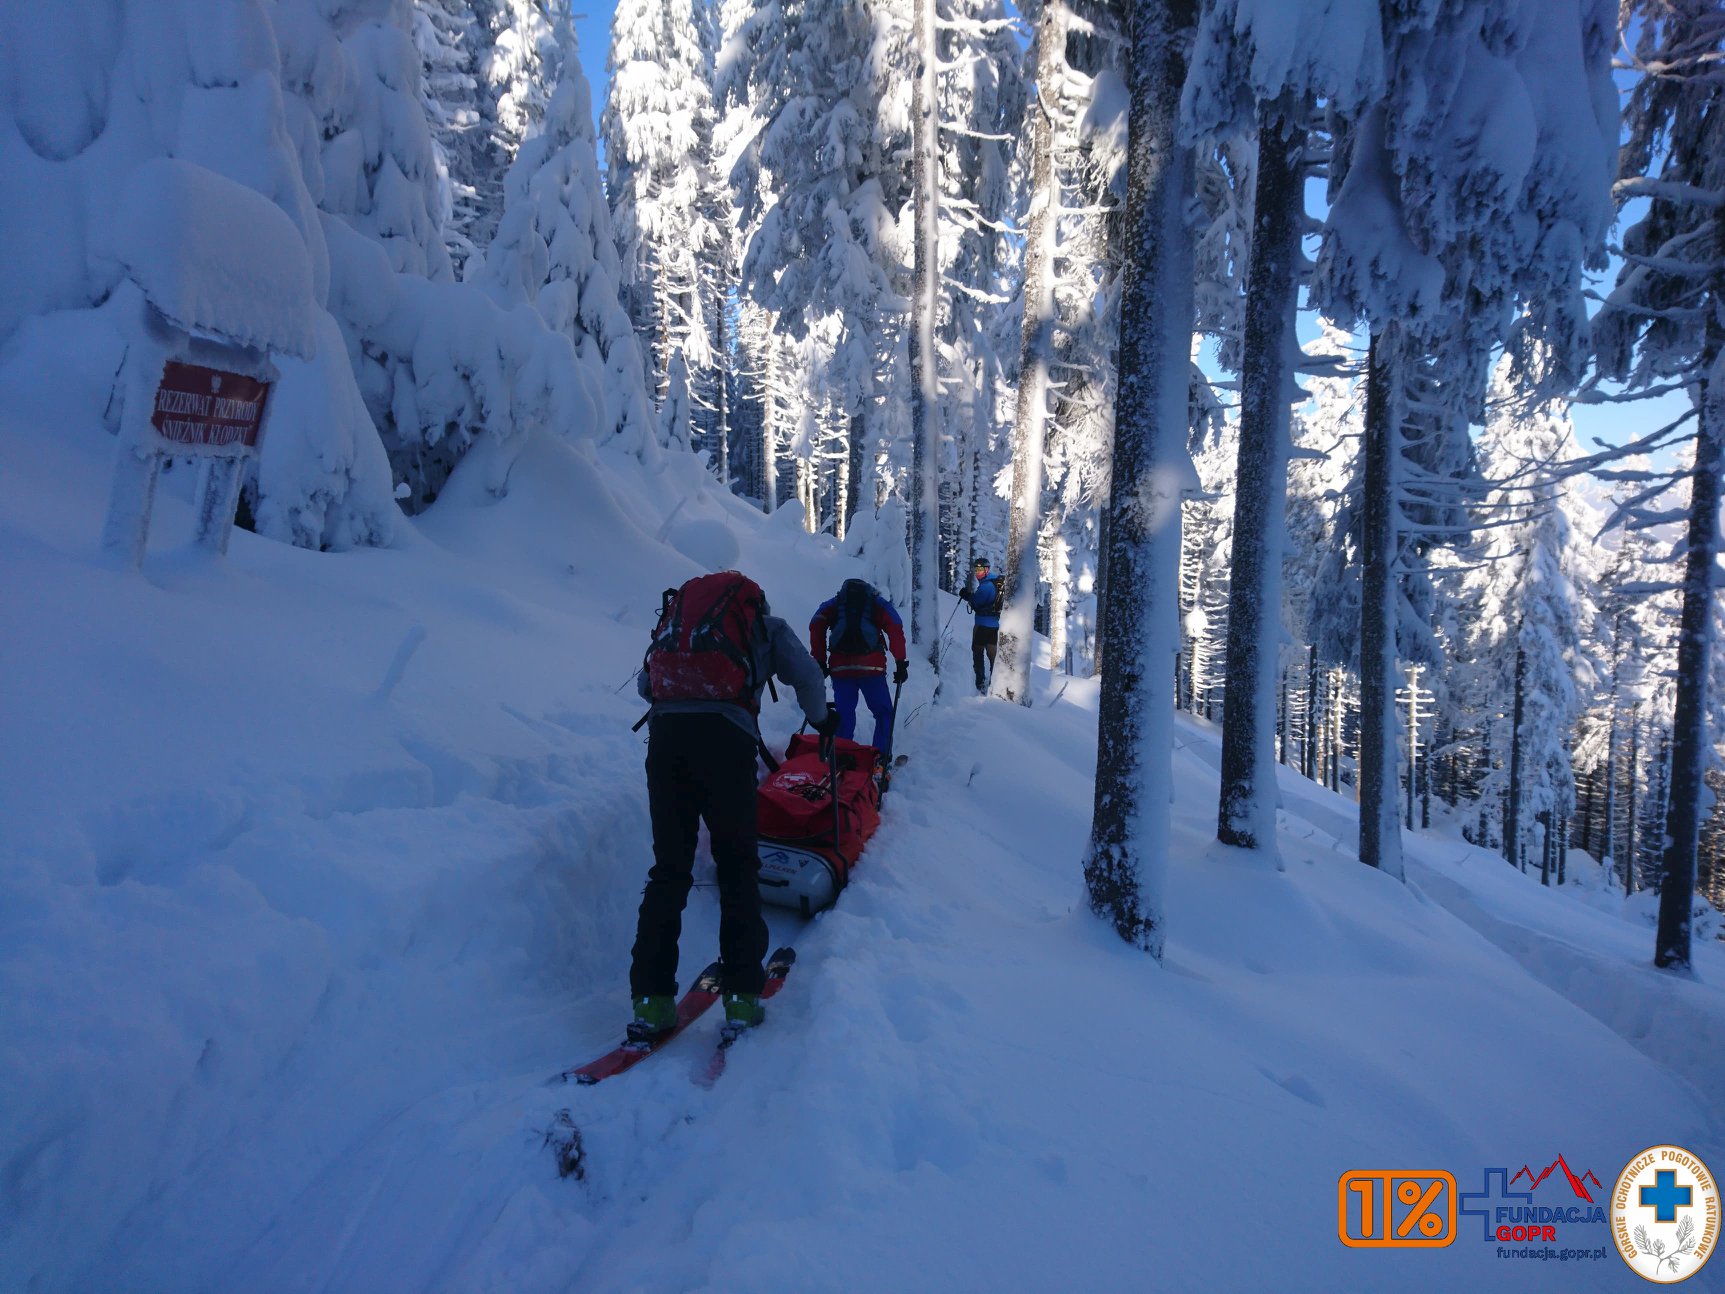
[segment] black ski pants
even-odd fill
[[[651,721],[646,766],[654,855],[640,909],[630,977],[632,996],[675,994],[682,916],[691,886],[700,822],[706,822],[720,893],[720,957],[724,966],[723,988],[728,992],[759,993],[764,985],[763,960],[769,940],[756,881],[759,865],[756,838],[756,746],[754,737],[720,714],[695,713],[658,715]]]
[[[987,686],[995,663],[999,631],[998,627],[973,625],[972,648],[976,687],[980,690]],[[985,654],[988,671],[986,675],[984,667]]]

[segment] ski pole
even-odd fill
[[[895,683],[892,701],[892,708],[888,728],[888,739],[887,744],[890,752],[896,736],[896,723],[903,683],[902,680]]]
[[[944,638],[951,625],[952,621],[956,618],[958,607],[963,603],[955,602],[954,608],[942,630],[942,638]]]

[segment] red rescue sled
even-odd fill
[[[878,826],[880,817],[879,754],[872,746],[836,738],[833,768],[821,758],[818,736],[799,733],[791,739],[784,761],[758,788],[757,815],[760,860],[759,887],[764,902],[800,910],[807,917],[831,904],[848,881],[851,867]]]

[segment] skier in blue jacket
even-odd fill
[[[973,662],[976,688],[979,694],[985,694],[994,664],[997,650],[1001,596],[997,580],[990,573],[990,565],[987,558],[978,556],[973,563],[974,587],[959,591],[958,596],[967,603],[975,618],[972,639]],[[986,655],[988,674],[983,670]]]

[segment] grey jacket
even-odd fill
[[[798,703],[811,724],[820,724],[828,712],[824,678],[805,645],[784,619],[764,613],[756,620],[755,676],[763,681],[757,689],[757,707],[769,673],[794,690]],[[721,714],[752,735],[759,736],[755,718],[744,706],[729,702],[710,700],[680,700],[653,703],[649,714],[700,713]],[[652,702],[647,671],[644,665],[637,675],[637,689],[642,698]]]

